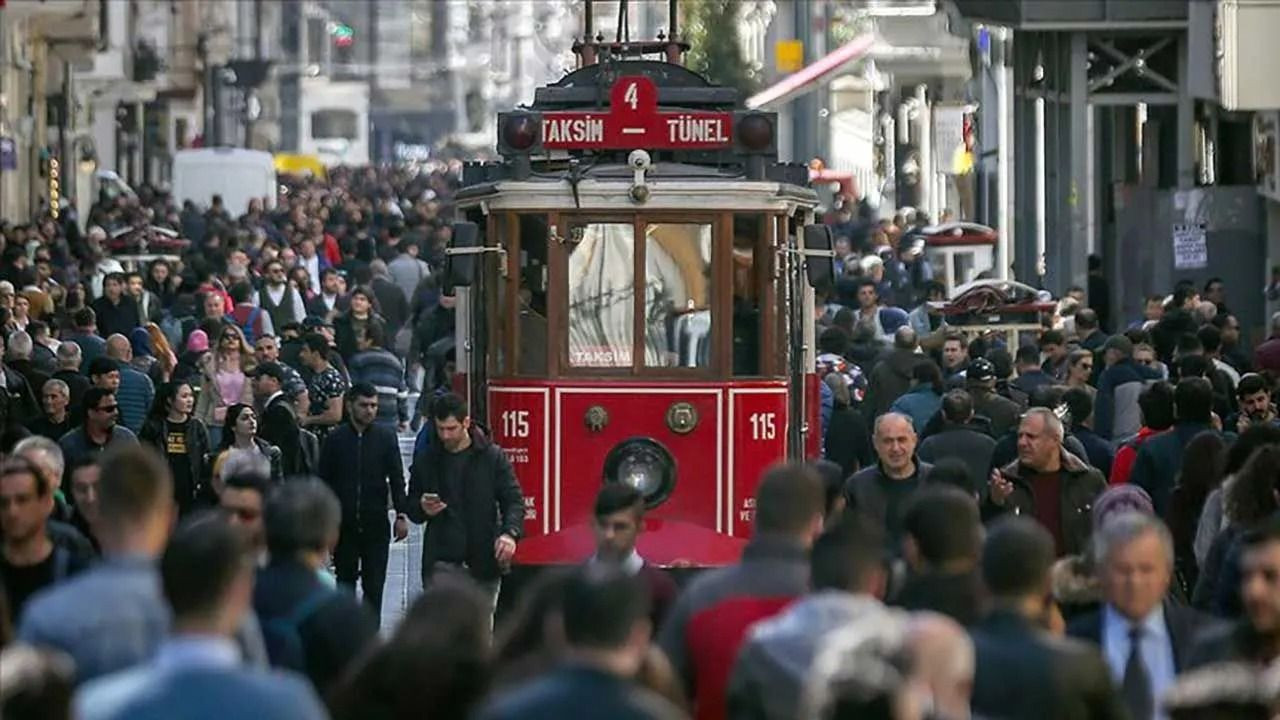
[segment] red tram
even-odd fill
[[[679,42],[579,45],[582,65],[555,84],[538,89],[532,106],[498,115],[498,161],[468,164],[457,200],[462,221],[455,225],[448,272],[458,299],[457,364],[475,417],[488,427],[515,467],[526,501],[525,539],[519,544],[517,565],[578,563],[592,553],[591,512],[600,483],[627,482],[642,491],[650,509],[638,551],[649,561],[663,566],[698,567],[734,563],[751,531],[755,485],[763,469],[779,460],[813,455],[818,445],[818,399],[814,365],[814,288],[832,280],[830,232],[814,222],[815,194],[808,187],[808,167],[777,162],[775,114],[741,109],[736,90],[715,86],[679,64]],[[667,61],[644,59],[655,50]]]

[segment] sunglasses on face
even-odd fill
[[[97,411],[106,414],[111,414],[117,412],[119,406],[114,404],[102,407],[94,408]]]

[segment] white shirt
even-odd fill
[[[643,559],[634,548],[631,553],[620,565],[621,570],[629,576],[636,576],[641,570],[644,564]],[[600,562],[598,555],[593,555],[588,562],[592,565]]]
[[[309,274],[312,289],[317,289],[321,288],[319,262],[318,254],[308,258],[299,256],[297,260],[298,264],[305,268]]]
[[[1141,655],[1149,678],[1154,700],[1153,706],[1157,708],[1154,717],[1158,720],[1167,720],[1167,715],[1161,710],[1159,701],[1173,684],[1176,676],[1172,644],[1162,606],[1158,605],[1142,622]],[[1130,629],[1135,624],[1107,603],[1102,612],[1102,649],[1117,688],[1122,687],[1126,667],[1131,650]]]

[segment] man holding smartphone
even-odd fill
[[[464,571],[488,591],[495,609],[502,576],[509,567],[522,531],[524,512],[523,497],[510,463],[500,449],[477,428],[472,426],[465,401],[451,392],[436,399],[430,411],[435,433],[432,444],[415,456],[410,472],[408,515],[415,523],[424,523],[422,572],[424,588],[429,585],[433,572],[452,569]]]

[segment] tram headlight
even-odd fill
[[[643,495],[647,507],[653,508],[665,501],[673,493],[675,482],[675,463],[669,451],[659,443],[651,439],[637,437],[628,439],[614,447],[606,457],[604,465],[604,481],[624,484],[633,487]]]
[[[527,151],[533,148],[537,143],[541,134],[540,120],[538,116],[530,113],[512,113],[501,116],[501,139],[504,146],[516,151]]]
[[[770,148],[774,140],[774,125],[770,115],[762,113],[752,113],[741,116],[737,119],[737,138],[739,143],[749,151],[761,152]]]

